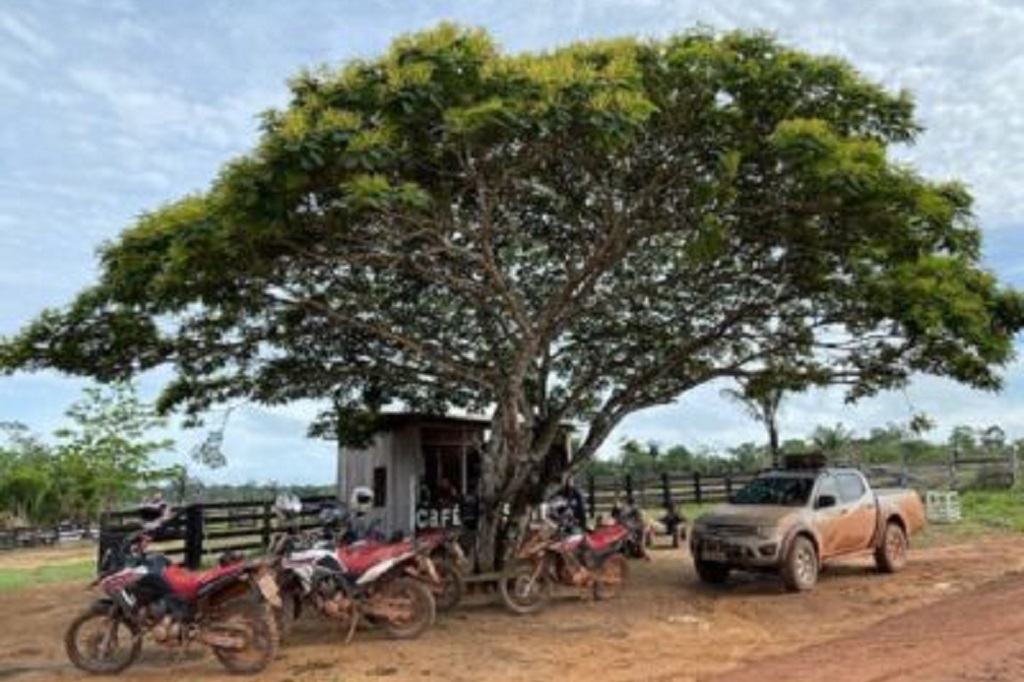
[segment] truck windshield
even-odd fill
[[[749,504],[795,506],[801,506],[807,504],[814,481],[812,478],[794,477],[765,476],[756,478],[738,492],[730,502],[737,504]]]

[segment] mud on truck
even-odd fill
[[[724,584],[732,570],[776,572],[790,591],[805,591],[815,586],[822,563],[839,557],[872,552],[879,572],[895,573],[905,566],[910,535],[925,526],[925,512],[920,498],[914,490],[873,490],[863,475],[854,468],[826,468],[821,457],[787,457],[784,468],[762,472],[730,498],[729,503],[718,506],[695,520],[689,544],[696,570],[703,583]]]

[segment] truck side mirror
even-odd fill
[[[816,509],[821,509],[835,507],[837,503],[837,498],[833,495],[824,494],[819,496],[818,497],[815,506]]]

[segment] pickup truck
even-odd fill
[[[695,520],[689,544],[697,573],[702,581],[715,584],[725,582],[733,569],[778,572],[789,591],[805,591],[815,586],[823,561],[872,551],[878,570],[889,573],[899,571],[905,565],[910,535],[925,526],[925,513],[920,497],[913,490],[872,490],[864,476],[857,469],[791,466],[784,469],[763,472],[732,496],[728,504],[720,505]]]

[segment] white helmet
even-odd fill
[[[352,490],[350,498],[350,507],[351,511],[357,514],[363,514],[367,513],[371,510],[374,498],[373,491],[369,488],[365,486],[358,486]]]
[[[299,514],[302,510],[302,504],[298,497],[290,493],[281,493],[276,497],[274,507],[276,511],[285,516],[291,516]]]

